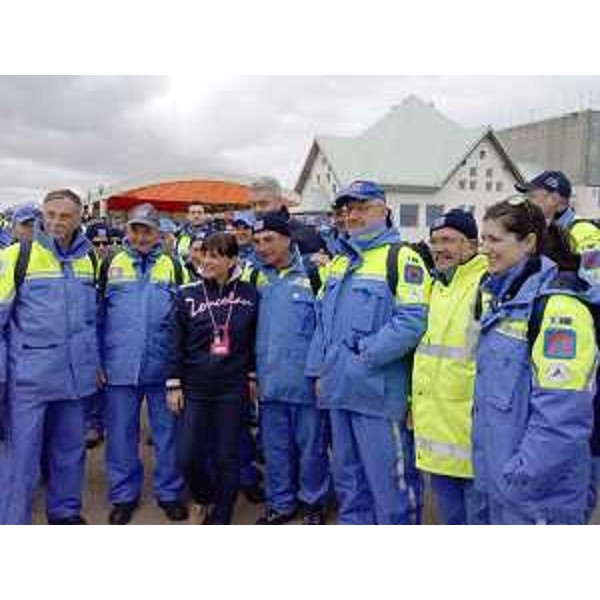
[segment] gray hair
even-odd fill
[[[266,177],[261,177],[253,181],[249,188],[253,191],[267,191],[272,193],[278,197],[282,197],[282,188],[277,179],[271,177],[265,176]]]

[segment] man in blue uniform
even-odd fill
[[[175,441],[176,427],[175,416],[167,409],[165,386],[168,362],[170,322],[178,286],[182,282],[185,271],[177,259],[165,252],[160,241],[159,216],[155,208],[148,204],[136,206],[131,212],[127,228],[127,238],[122,247],[101,269],[102,307],[101,348],[107,383],[105,420],[107,441],[106,458],[112,508],[109,517],[110,524],[127,524],[131,519],[142,494],[143,467],[139,457],[140,410],[143,399],[147,400],[156,460],[154,475],[154,490],[158,503],[170,520],[187,520],[188,512],[182,501],[184,482],[177,469]]]
[[[7,401],[8,405],[8,438],[0,462],[0,522],[15,524],[31,522],[33,497],[39,478],[42,447],[47,451],[49,469],[46,506],[48,522],[52,524],[81,524],[81,498],[84,473],[84,400],[97,390],[98,354],[96,331],[96,292],[94,284],[94,262],[90,255],[92,246],[80,231],[82,209],[80,198],[70,190],[60,190],[46,195],[43,206],[43,223],[37,227],[32,244],[14,244],[2,253],[0,268],[0,352],[8,355]]]

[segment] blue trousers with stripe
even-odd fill
[[[143,484],[143,466],[139,454],[140,430],[140,413],[142,401],[146,396],[155,455],[154,480],[154,493],[158,501],[166,502],[180,500],[183,496],[184,482],[176,463],[176,417],[167,409],[165,385],[151,386],[109,386],[106,390],[106,460],[110,491],[109,498],[112,504],[137,501],[141,495]]]
[[[48,402],[15,400],[8,398],[8,441],[0,446],[0,524],[31,524],[33,500],[40,478],[40,466],[44,449],[48,472],[46,503],[46,511],[49,519],[59,519],[77,516],[81,514],[85,463],[85,400],[69,400]]]
[[[415,467],[413,439],[411,433],[398,423],[384,418],[374,417],[344,410],[330,410],[334,484],[339,506],[338,519],[339,524],[421,524],[424,497],[422,476]]]

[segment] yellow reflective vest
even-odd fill
[[[412,407],[415,435],[417,467],[427,472],[456,477],[471,478],[473,474],[471,455],[471,414],[475,375],[475,353],[478,335],[478,327],[474,315],[480,281],[487,268],[487,259],[479,254],[463,265],[458,266],[448,286],[438,279],[433,283],[430,300],[428,328],[415,353],[413,376]]]

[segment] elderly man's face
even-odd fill
[[[42,212],[44,227],[46,233],[57,240],[61,245],[68,245],[71,241],[75,232],[81,224],[82,212],[81,206],[66,197],[58,197],[44,203]]]
[[[352,201],[346,205],[346,228],[350,234],[357,232],[377,224],[384,223],[387,215],[387,208],[385,204],[377,200],[372,201]]]
[[[144,255],[149,254],[160,239],[160,232],[158,228],[154,228],[141,224],[133,224],[127,226],[127,237],[130,245]]]
[[[285,204],[283,199],[273,192],[268,190],[255,189],[257,190],[250,189],[250,201],[254,211],[257,216],[265,215],[265,213],[279,211]]]

